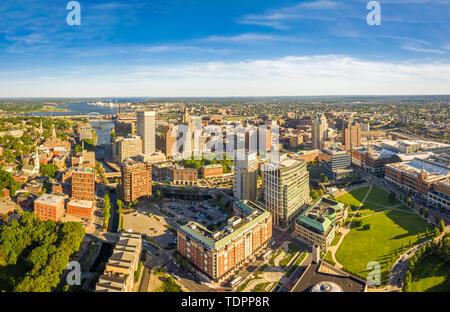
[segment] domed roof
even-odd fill
[[[325,281],[317,284],[312,287],[311,292],[343,292],[342,288],[337,284],[332,282]]]

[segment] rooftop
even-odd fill
[[[310,229],[318,233],[323,234],[327,233],[328,231],[335,222],[335,216],[336,212],[340,211],[346,208],[344,204],[340,203],[324,197],[318,199],[301,214],[296,220],[297,224],[301,225]]]
[[[228,224],[221,229],[213,233],[203,226],[195,222],[190,222],[185,225],[180,227],[180,230],[185,233],[191,238],[206,246],[212,250],[218,250],[228,242],[244,233],[258,223],[270,216],[270,213],[266,211],[256,204],[251,202],[239,201],[235,203],[242,212],[247,215],[245,218],[233,217],[228,220]]]
[[[69,201],[68,205],[80,207],[85,208],[92,208],[94,203],[93,201],[80,200],[74,199]]]
[[[64,201],[64,197],[55,195],[47,194],[42,194],[40,197],[35,200],[35,203],[46,205],[57,205]]]
[[[350,275],[320,260],[319,263],[311,263],[308,267],[292,290],[292,292],[306,292],[316,290],[317,286],[321,286],[328,283],[330,286],[336,286],[344,292],[364,292],[366,288],[366,282]],[[321,287],[321,291],[323,292],[327,291],[326,287]],[[328,291],[332,291],[334,287],[332,287]]]

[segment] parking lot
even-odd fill
[[[147,237],[154,240],[159,244],[165,246],[175,242],[173,241],[177,236],[164,226],[165,222],[163,218],[151,216],[148,212],[136,212],[134,213],[129,213],[124,215],[124,229],[128,231],[129,230],[147,235]],[[159,222],[156,218],[159,218]]]
[[[183,222],[194,221],[199,223],[205,226],[212,225],[227,219],[227,215],[222,212],[220,208],[209,202],[205,201],[200,201],[173,200],[169,202],[165,202],[162,206],[167,212],[169,212],[175,216],[179,216],[179,220]]]

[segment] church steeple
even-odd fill
[[[56,130],[54,125],[52,125],[52,135],[51,135],[53,139],[56,139]]]
[[[36,147],[35,152],[35,171],[39,172],[40,168],[40,164],[39,157],[38,149]]]

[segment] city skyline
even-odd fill
[[[0,60],[1,69],[0,94],[4,97],[75,97],[248,96],[393,95],[450,94],[450,42],[448,38],[449,22],[445,13],[449,1],[402,1],[381,1],[381,26],[369,26],[366,21],[368,1],[349,1],[345,3],[334,1],[270,1],[262,3],[229,1],[225,4],[194,1],[81,1],[81,26],[70,26],[66,24],[67,1],[6,1],[0,10]]]

